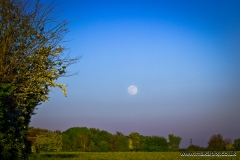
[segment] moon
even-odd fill
[[[132,85],[128,87],[128,93],[131,95],[135,95],[138,91],[137,87],[133,85]]]

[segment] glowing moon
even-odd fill
[[[128,87],[128,93],[131,95],[135,95],[138,91],[137,87],[133,85],[132,85]]]

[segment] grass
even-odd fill
[[[41,152],[40,154],[36,155],[32,155],[29,160],[82,160],[174,160],[172,159],[181,160],[236,160],[240,159],[240,152],[236,152],[236,156],[180,156],[180,152],[104,152],[54,152]]]

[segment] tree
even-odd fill
[[[148,136],[146,136],[140,135],[140,145],[138,151],[147,151],[147,147],[146,140]]]
[[[62,133],[62,141],[63,145],[62,150],[65,151],[71,151],[72,146],[71,148],[72,145],[68,134]]]
[[[139,149],[140,145],[140,137],[139,133],[135,132],[132,132],[129,136],[129,148],[134,151],[137,151]]]
[[[48,151],[61,151],[63,143],[62,145],[62,135],[58,133],[54,133],[54,132],[49,131],[47,132],[46,132],[42,134],[37,135],[37,137],[36,141],[34,145],[36,148],[37,149]]]
[[[60,87],[66,97],[66,85],[57,83],[58,78],[65,76],[70,76],[66,70],[67,67],[77,62],[81,57],[71,58],[68,55],[64,56],[63,51],[67,48],[59,46],[63,41],[64,35],[69,31],[67,28],[68,22],[57,20],[59,15],[54,13],[54,3],[47,5],[40,4],[39,0],[34,1],[24,0],[4,0],[0,2],[0,139],[0,159],[26,159],[29,152],[30,154],[30,147],[27,138],[27,133],[28,127],[31,117],[34,113],[34,109],[40,104],[48,100],[48,95],[52,87]]]
[[[217,134],[217,135],[214,134],[210,139],[208,143],[208,149],[213,150],[224,150],[225,146],[225,143],[221,134]]]
[[[151,152],[167,151],[168,149],[168,144],[166,138],[157,136],[147,136],[145,137],[146,151]]]
[[[104,141],[100,141],[98,144],[99,151],[102,152],[107,152],[109,147],[109,146],[108,142]]]
[[[78,151],[80,150],[85,151],[89,151],[89,148],[91,140],[92,134],[90,130],[88,128],[84,127],[72,127],[62,133],[63,137],[63,146],[64,150],[69,151]]]
[[[96,145],[91,139],[89,150],[89,152],[97,152],[98,150],[98,146],[96,146]]]
[[[235,139],[234,142],[233,147],[234,145],[234,149],[237,151],[240,151],[240,137],[239,139]]]
[[[226,139],[224,139],[225,145],[225,149],[228,150],[233,150],[234,148],[232,142],[232,140],[228,138]]]
[[[174,134],[170,134],[168,135],[169,137],[169,150],[172,151],[178,151],[179,150],[179,146],[181,142],[182,138],[177,136],[174,136]]]
[[[27,132],[29,137],[35,137],[39,134],[45,133],[50,131],[46,129],[36,128],[29,128]]]
[[[113,136],[112,134],[104,130],[102,130],[101,132],[100,130],[98,137],[99,135],[99,140],[101,141],[105,141],[109,143],[110,143],[111,140]]]
[[[79,144],[79,148],[81,148],[81,151],[90,151],[91,138],[90,135],[83,133],[81,133],[77,135],[77,140]]]
[[[128,147],[129,143],[128,138],[122,133],[117,131],[115,135],[113,137],[111,143],[111,149],[112,151],[123,152],[129,151],[129,145]]]

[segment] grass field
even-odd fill
[[[239,160],[240,158],[240,152],[236,152],[236,156],[180,156],[180,152],[104,152],[106,153],[100,152],[60,152],[56,153],[52,152],[41,152],[40,154],[36,155],[32,155],[29,160],[82,160],[174,160],[172,159],[181,160]]]

